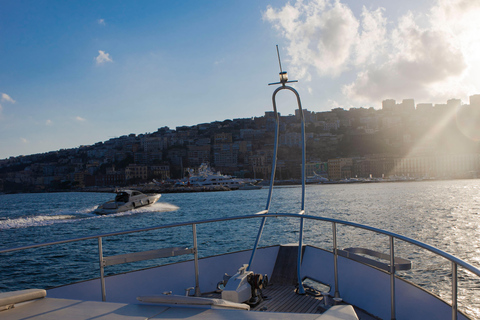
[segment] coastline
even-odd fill
[[[126,189],[130,189],[137,190],[144,193],[163,193],[161,194],[173,193],[213,192],[232,191],[238,190],[238,188],[232,188],[225,186],[179,186],[169,185],[161,186],[150,183],[142,185],[132,185],[120,187],[91,187],[68,189],[51,189],[47,188],[43,189],[25,190],[14,192],[0,192],[0,195],[5,194],[32,193],[46,193],[69,192],[86,192],[109,193],[115,193],[115,190]],[[350,179],[335,181],[311,182],[305,183],[308,185],[353,184],[387,183],[398,182],[411,182],[434,181],[457,180],[472,180],[476,178],[464,179],[442,179],[427,178],[423,179]],[[301,185],[301,180],[275,180],[275,186],[294,186]],[[266,188],[269,186],[269,181],[265,180],[258,184]]]

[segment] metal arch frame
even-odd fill
[[[305,121],[299,93],[293,88],[284,84],[287,82],[280,82],[282,85],[275,90],[272,95],[272,103],[276,122],[275,131],[274,150],[272,164],[271,176],[268,196],[265,211],[262,211],[263,214],[268,214],[271,202],[275,177],[278,150],[279,128],[279,115],[277,111],[276,100],[276,96],[278,92],[285,89],[292,91],[295,95],[300,113],[301,123],[302,157],[302,165],[301,174],[302,184],[301,207],[299,215],[303,215],[305,212],[305,178],[306,164],[305,166],[306,156],[305,129]],[[305,294],[305,290],[302,282],[301,271],[301,267],[303,243],[303,238],[304,220],[302,216],[300,220],[299,241],[297,259],[297,270],[298,294]],[[259,229],[248,265],[247,270],[250,270],[250,267],[254,259],[257,249],[266,221],[266,217],[263,217]]]

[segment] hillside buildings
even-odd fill
[[[445,104],[415,103],[413,99],[406,99],[399,103],[392,99],[383,101],[381,110],[363,108],[346,110],[339,108],[326,112],[313,112],[305,110],[307,149],[307,176],[319,175],[329,179],[406,177],[413,178],[470,178],[479,176],[480,106],[480,95],[470,96],[469,104],[464,104],[458,99],[448,100]],[[94,186],[118,186],[155,180],[161,181],[183,178],[188,168],[194,168],[205,162],[225,174],[269,180],[271,172],[273,137],[275,118],[273,112],[269,111],[262,117],[219,121],[171,129],[167,127],[159,128],[156,132],[137,135],[132,134],[112,139],[89,146],[0,160],[0,192],[23,190],[70,189]],[[280,132],[277,177],[281,179],[298,179],[300,175],[301,141],[298,109],[294,115],[280,116]]]

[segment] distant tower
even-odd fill
[[[448,100],[447,101],[447,106],[449,109],[452,108],[456,108],[461,106],[461,100],[459,99],[450,99]],[[478,101],[480,101],[479,99]],[[480,96],[479,97],[480,99]]]
[[[393,99],[388,99],[383,101],[382,102],[382,110],[388,110],[390,111],[394,109],[396,105],[396,101]]]
[[[414,111],[415,109],[415,104],[414,99],[403,99],[402,104],[401,111],[403,112],[410,111]]]
[[[469,97],[470,99],[470,105],[472,106],[476,106],[480,107],[480,94],[475,94],[477,95],[473,95]]]
[[[432,111],[433,109],[433,104],[431,103],[419,103],[418,105],[417,103],[416,110],[418,111],[425,112]]]

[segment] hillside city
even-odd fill
[[[391,99],[382,101],[382,109],[352,108],[348,110],[337,108],[327,112],[312,112],[304,109],[307,155],[306,177],[321,176],[333,182],[353,178],[395,180],[476,178],[479,172],[480,162],[479,144],[480,136],[480,95],[472,95],[468,105],[457,99],[452,99],[443,104],[422,103],[416,104],[413,99],[405,99],[399,103]],[[174,128],[163,127],[152,133],[125,135],[92,145],[0,160],[0,192],[32,192],[66,190],[83,190],[98,187],[117,187],[150,182],[154,179],[163,182],[171,182],[185,177],[188,168],[196,169],[204,162],[219,172],[243,178],[270,179],[275,127],[275,113],[271,111],[260,117],[218,121]],[[280,137],[276,177],[281,180],[295,180],[301,178],[301,150],[300,115],[297,109],[295,115],[280,116]]]

